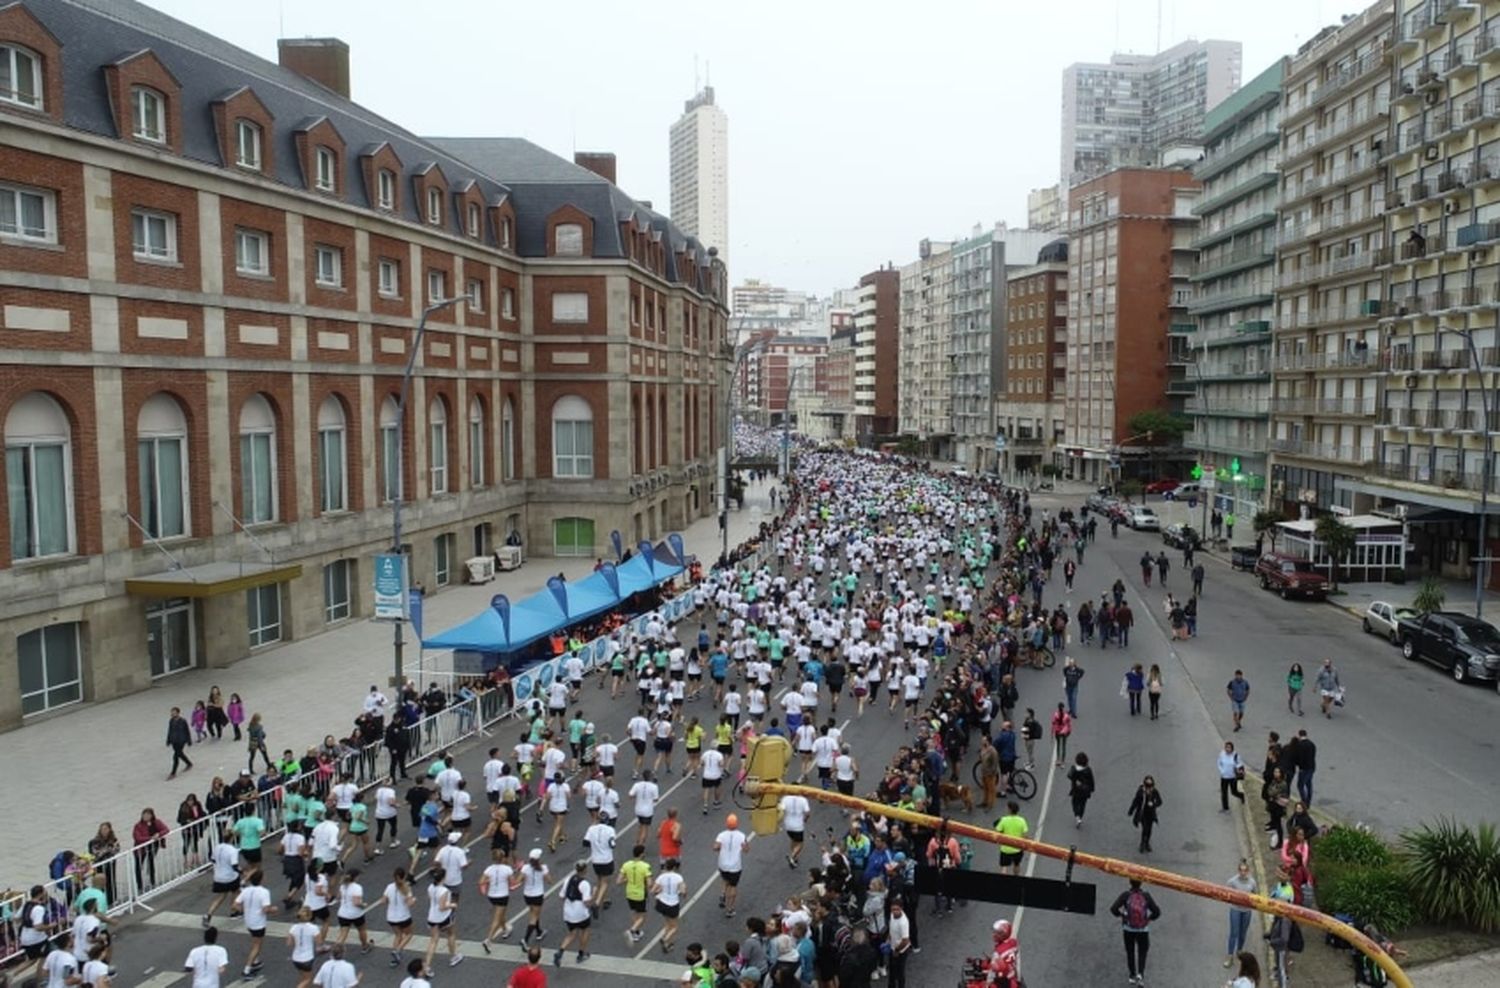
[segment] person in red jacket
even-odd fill
[[[992,984],[1006,988],[1019,988],[1020,983],[1018,965],[1019,944],[1013,933],[1013,928],[1010,921],[1002,919],[996,921],[992,926],[993,942],[992,950],[986,966],[986,971]]]

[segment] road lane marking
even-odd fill
[[[1037,827],[1036,832],[1032,839],[1040,842],[1044,839],[1043,834],[1055,782],[1058,773],[1055,766],[1049,772],[1039,815],[1037,819]],[[1018,937],[1021,922],[1025,911],[1023,904],[1017,907],[1012,923],[1013,935]],[[1025,877],[1029,879],[1033,876],[1039,856],[1033,853],[1029,858],[1025,871]]]
[[[682,906],[679,912],[679,918],[687,912],[713,885],[721,880],[716,870],[705,882]],[[645,944],[635,957],[638,961],[644,958],[659,942],[663,933],[659,929]],[[676,974],[680,974],[681,968],[674,965],[672,970]]]
[[[170,988],[188,977],[186,972],[180,972],[162,971],[145,980],[138,983],[136,988]]]

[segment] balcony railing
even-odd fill
[[[1287,353],[1277,354],[1274,359],[1275,369],[1279,372],[1292,372],[1326,370],[1356,370],[1373,368],[1378,365],[1376,355],[1367,348],[1363,350],[1356,349],[1330,352],[1302,353]]]
[[[1469,471],[1452,468],[1432,468],[1428,464],[1396,463],[1372,463],[1369,468],[1372,473],[1387,479],[1440,487],[1451,490],[1478,492],[1483,489],[1484,476],[1482,471]]]
[[[1316,459],[1323,459],[1349,463],[1364,463],[1373,459],[1373,450],[1357,446],[1321,443],[1307,441],[1298,439],[1272,438],[1269,442],[1269,446],[1272,451]]]
[[[1357,398],[1325,398],[1300,396],[1274,398],[1271,406],[1274,411],[1283,414],[1338,416],[1373,416],[1377,411],[1376,399],[1372,396]]]

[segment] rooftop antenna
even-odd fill
[[[705,88],[711,88],[711,60],[705,60],[704,81]]]
[[[700,80],[699,63],[697,54],[695,52],[694,59],[694,93],[696,94],[700,88]]]

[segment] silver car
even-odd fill
[[[1362,627],[1366,633],[1380,635],[1395,645],[1401,644],[1399,625],[1401,620],[1416,618],[1417,612],[1411,608],[1398,606],[1384,601],[1375,601],[1370,604],[1362,620]]]
[[[1159,518],[1152,509],[1140,506],[1132,508],[1128,517],[1130,527],[1136,530],[1159,530]]]

